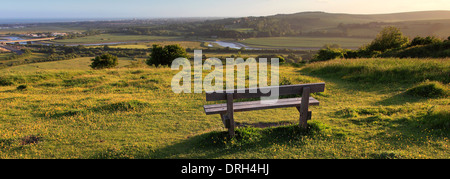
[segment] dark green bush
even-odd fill
[[[117,66],[118,64],[118,60],[117,56],[114,56],[108,53],[105,53],[99,56],[95,57],[96,58],[91,60],[93,61],[92,64],[89,66],[94,69],[99,69],[112,68]]]
[[[392,26],[388,26],[390,27],[385,27],[377,36],[367,47],[369,50],[374,51],[378,51],[383,52],[387,50],[392,49],[401,48],[407,46],[409,41],[407,37],[403,36],[402,32],[397,28]]]
[[[326,49],[321,49],[312,61],[324,61],[333,59],[338,58],[344,58],[345,54],[346,54],[346,50],[342,49],[332,48],[324,48]]]
[[[172,64],[172,61],[178,58],[186,58],[190,57],[187,54],[186,50],[184,48],[177,44],[173,45],[168,45],[163,47],[160,45],[154,44],[152,48],[152,52],[150,58],[147,59],[146,64],[150,65],[168,65]]]
[[[409,45],[409,46],[426,45],[435,43],[439,43],[443,41],[433,36],[421,37],[418,36],[413,39]]]

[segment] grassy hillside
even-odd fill
[[[394,26],[399,27],[406,36],[413,38],[416,36],[426,36],[433,35],[442,38],[448,37],[450,29],[450,11],[423,11],[419,12],[411,12],[387,14],[369,14],[365,15],[353,14],[329,13],[323,12],[304,12],[292,14],[283,14],[271,16],[259,17],[248,17],[211,21],[215,23],[225,24],[227,28],[231,30],[236,29],[245,29],[250,32],[253,30],[261,32],[270,31],[272,36],[291,36],[292,33],[296,36],[331,37],[357,37],[374,38],[381,29],[386,26]]]
[[[376,59],[336,60],[309,64],[303,67],[280,66],[280,78],[293,84],[315,82],[326,82],[326,92],[312,95],[321,102],[320,106],[312,106],[313,115],[309,130],[301,130],[297,126],[299,114],[295,108],[276,109],[236,113],[235,117],[240,126],[237,138],[229,139],[218,115],[205,115],[202,107],[205,103],[205,94],[173,94],[170,85],[171,77],[178,72],[165,68],[121,68],[106,70],[91,70],[82,64],[82,58],[77,68],[58,66],[56,62],[38,63],[49,68],[44,70],[30,70],[31,66],[0,70],[0,146],[0,158],[290,158],[450,158],[450,120],[449,107],[450,101],[447,97],[429,98],[408,95],[407,90],[414,88],[424,80],[421,74],[428,74],[431,67],[437,69],[429,73],[433,80],[448,86],[449,59],[430,60],[426,59],[408,59],[418,68],[403,67],[409,61],[396,59]],[[385,82],[364,77],[381,74],[393,74],[412,75],[414,80],[402,79]],[[284,123],[284,126],[261,129],[252,126],[266,126]],[[343,75],[347,67],[355,70],[347,76]],[[75,63],[75,59],[63,61],[69,66]]]

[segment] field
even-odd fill
[[[53,42],[57,43],[68,44],[92,44],[103,43],[122,42],[130,42],[151,41],[157,41],[168,40],[172,40],[176,39],[176,37],[164,36],[155,36],[137,35],[115,34],[99,34],[101,35],[88,36],[80,38],[72,39],[54,40]]]
[[[364,38],[343,38],[337,37],[333,38],[325,37],[268,37],[266,38],[254,38],[246,39],[239,42],[251,47],[260,48],[320,48],[327,44],[338,44],[342,47],[347,48],[357,48],[369,43],[374,39]]]
[[[153,41],[151,42],[147,42],[131,43],[112,45],[107,45],[111,48],[118,48],[137,49],[145,49],[152,48],[152,45],[155,44],[164,45],[162,46],[178,44],[179,45],[186,49],[186,48],[197,49],[201,49],[203,48],[201,44],[203,44],[201,42],[191,41]],[[101,47],[99,46],[87,46],[90,47]]]
[[[32,33],[51,32],[83,32],[87,30],[84,28],[77,27],[71,26],[59,26],[48,24],[47,24],[43,26],[34,26],[22,28],[14,29],[0,29],[0,35],[4,35],[12,33],[20,34],[27,33]]]
[[[171,79],[177,72],[167,68],[131,68],[125,67],[128,60],[124,59],[119,62],[121,67],[107,70],[92,70],[88,67],[89,57],[70,60],[23,65],[0,70],[0,158],[204,158],[274,158],[278,159],[319,158],[450,158],[450,120],[449,107],[450,101],[448,97],[427,98],[408,95],[408,90],[427,80],[442,84],[448,90],[449,59],[339,59],[296,67],[286,65],[280,66],[280,81],[294,84],[316,82],[326,82],[326,92],[312,95],[322,103],[312,108],[313,114],[309,130],[303,130],[296,127],[299,117],[296,108],[287,108],[235,113],[236,122],[250,126],[237,129],[238,138],[229,139],[218,115],[205,115],[202,107],[205,103],[205,94],[174,94],[171,89]],[[285,124],[278,127],[264,128],[250,127],[271,124]]]

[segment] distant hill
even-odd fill
[[[417,12],[409,12],[386,14],[373,14],[369,15],[353,14],[332,13],[320,12],[304,12],[292,14],[280,14],[271,16],[232,18],[212,21],[207,21],[211,24],[219,24],[224,25],[225,29],[230,30],[234,30],[246,33],[253,33],[256,31],[258,36],[319,36],[342,37],[375,37],[378,32],[385,26],[395,26],[400,28],[404,34],[410,37],[433,35],[442,38],[447,38],[450,34],[450,11],[421,11]]]
[[[385,22],[408,21],[427,20],[450,19],[450,11],[418,11],[416,12],[405,12],[401,13],[381,14],[351,14],[337,13],[315,12],[303,12],[292,14],[282,14],[271,16],[266,17],[285,18],[333,18],[340,22],[371,22],[378,21]]]

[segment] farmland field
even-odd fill
[[[22,65],[0,70],[0,136],[0,158],[207,158],[283,158],[287,159],[306,158],[450,158],[449,123],[450,100],[446,97],[428,98],[407,95],[407,91],[427,79],[441,83],[448,89],[449,59],[339,59],[296,67],[286,65],[280,66],[280,81],[293,84],[317,82],[326,82],[326,92],[312,95],[320,101],[320,106],[312,106],[313,115],[309,130],[302,130],[297,127],[299,114],[295,108],[287,108],[235,113],[236,121],[242,126],[236,131],[242,138],[228,139],[219,115],[205,115],[202,107],[205,103],[205,94],[174,94],[171,89],[171,79],[177,72],[167,68],[156,68],[152,67],[134,68],[125,67],[126,58],[118,62],[121,67],[105,70],[92,70],[88,67],[89,57],[69,60]],[[281,126],[262,129],[250,126],[264,124],[285,124]],[[353,73],[344,73],[349,69],[353,69]]]
[[[166,45],[172,45],[177,44],[183,47],[184,48],[199,49],[203,48],[201,46],[201,42],[191,41],[171,41],[173,40],[167,41],[163,41],[155,40],[157,41],[148,42],[130,43],[113,45],[109,45],[110,48],[119,48],[138,49],[146,49],[151,48],[153,44],[157,44],[165,46]],[[91,47],[100,47],[98,46],[88,46]]]
[[[104,43],[121,42],[125,42],[146,41],[152,41],[171,40],[175,39],[178,37],[164,36],[155,36],[137,35],[115,34],[101,34],[99,35],[89,36],[80,38],[72,39],[54,40],[53,42],[59,43],[70,44],[89,44]]]
[[[251,47],[268,48],[320,48],[327,44],[338,44],[342,47],[347,48],[356,48],[368,43],[374,39],[366,38],[343,38],[337,37],[333,38],[325,37],[268,37],[266,38],[251,38],[240,41],[239,42]]]

